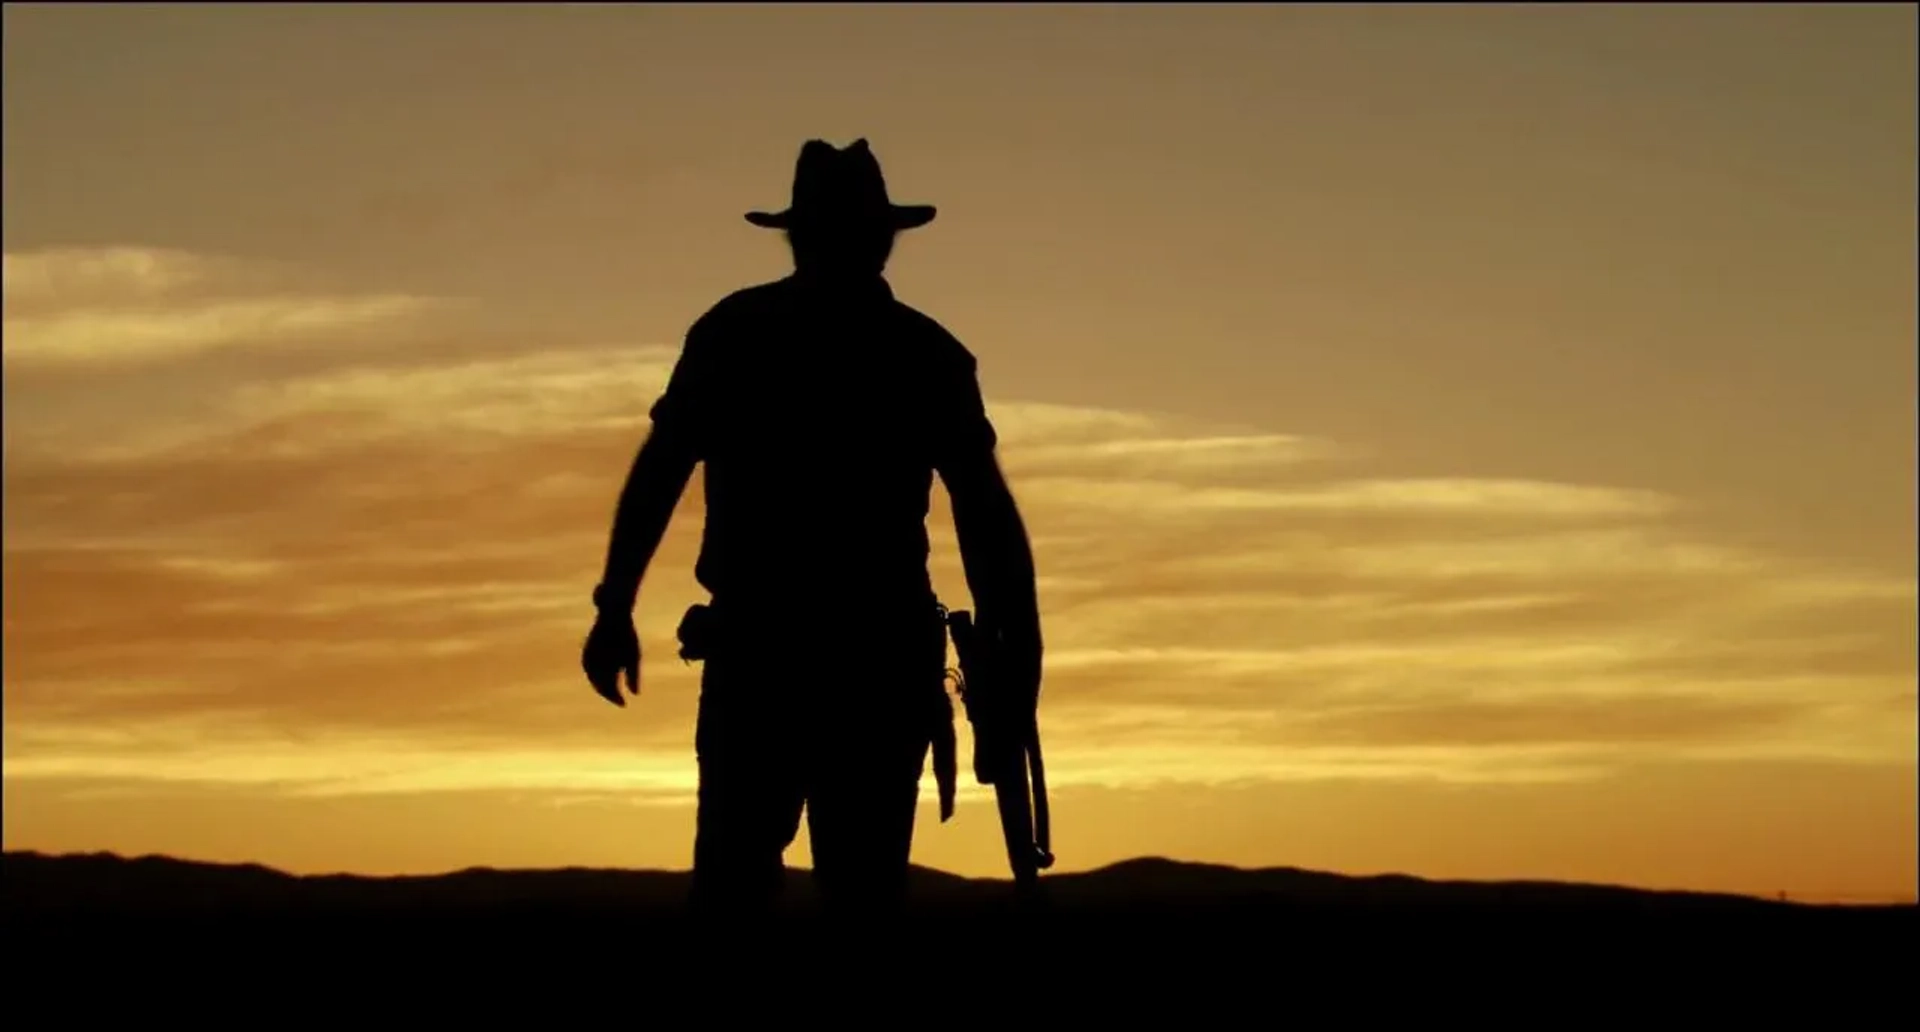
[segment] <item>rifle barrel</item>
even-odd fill
[[[1047,804],[1044,769],[1037,727],[1037,714],[1018,712],[995,677],[998,671],[981,649],[992,645],[980,641],[970,613],[960,610],[947,615],[959,661],[962,700],[975,731],[975,778],[993,786],[1015,886],[1030,887],[1037,881],[1038,871],[1051,867],[1054,861],[1050,848],[1050,817]]]

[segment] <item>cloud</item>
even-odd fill
[[[3,256],[4,303],[8,312],[57,308],[71,309],[133,301],[154,301],[183,296],[214,284],[243,282],[258,278],[262,270],[242,261],[166,249],[134,247],[54,248]]]
[[[645,429],[647,411],[667,381],[677,352],[665,347],[583,347],[501,356],[486,356],[403,368],[369,365],[247,386],[236,395],[236,417],[258,423],[346,414],[362,418],[369,433],[402,438],[417,434],[456,439],[474,435],[516,438],[599,429],[629,432]]]
[[[73,419],[71,407],[119,382],[115,362],[74,361],[73,403],[8,405],[5,521],[6,776],[265,782],[289,792],[348,793],[468,788],[685,793],[697,671],[672,659],[670,633],[693,589],[701,488],[694,484],[642,595],[646,695],[617,713],[591,697],[574,666],[616,490],[675,355],[671,347],[541,342],[428,345],[373,298],[296,291],[375,317],[302,323],[312,362],[181,379],[173,406],[145,403],[137,420]],[[1689,521],[1685,500],[1619,485],[1397,476],[1356,445],[1150,413],[998,400],[991,407],[1038,551],[1050,646],[1045,716],[1052,782],[1065,786],[1324,778],[1543,780],[1591,777],[1652,761],[1772,758],[1913,762],[1915,579],[1821,566],[1719,540]],[[233,286],[247,275],[190,257],[118,252],[8,262],[9,321],[18,296],[42,330],[84,315],[96,337],[47,349],[69,355],[159,355],[139,325],[99,317],[131,297],[187,340],[219,290],[234,304],[263,303]],[[950,520],[934,507],[935,579],[949,600],[965,602]],[[375,350],[340,346],[377,323],[398,342]],[[273,346],[266,320],[225,339]]]
[[[1147,515],[1204,515],[1210,512],[1368,514],[1407,516],[1425,515],[1610,516],[1660,515],[1669,510],[1671,502],[1653,493],[1523,481],[1448,479],[1340,481],[1299,488],[1237,488],[1195,485],[1168,476],[1126,479],[1085,476],[1034,477],[1024,481],[1029,493],[1066,497],[1107,510],[1132,511]],[[1168,471],[1180,469],[1182,463],[1167,463]]]
[[[8,371],[105,365],[145,365],[233,349],[286,347],[344,333],[367,334],[448,306],[444,301],[407,295],[341,296],[289,290],[277,285],[278,270],[234,260],[136,248],[92,250],[61,249],[5,256],[5,361]]]
[[[192,356],[235,347],[294,343],[322,334],[373,328],[422,311],[429,303],[415,298],[398,296],[354,299],[291,297],[208,303],[188,310],[140,310],[83,312],[65,316],[7,318],[5,327],[8,365],[38,365],[148,362]]]

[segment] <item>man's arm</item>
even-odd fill
[[[984,626],[1036,651],[1041,647],[1035,565],[1027,530],[1007,481],[992,449],[975,447],[951,459],[940,471],[951,501],[966,580]]]
[[[659,545],[697,461],[697,454],[684,437],[669,427],[656,427],[639,449],[628,474],[616,508],[602,579],[595,593],[595,604],[602,612],[632,612],[640,582]]]
[[[1041,642],[1034,561],[1026,527],[997,458],[998,436],[986,411],[974,357],[956,338],[929,319],[927,325],[945,351],[936,392],[936,469],[949,494],[965,575],[981,627],[1008,645],[1030,649],[1036,663]]]
[[[665,390],[650,411],[653,428],[635,456],[616,508],[602,579],[595,591],[595,603],[600,612],[632,613],[638,587],[660,543],[696,463],[702,459],[716,336],[712,312],[692,326]]]

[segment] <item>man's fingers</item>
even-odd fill
[[[636,697],[640,691],[640,671],[639,666],[636,662],[626,668],[629,690]]]
[[[618,682],[619,672],[616,670],[609,674],[602,673],[598,674],[590,672],[589,679],[596,693],[615,705],[624,707],[625,703],[620,694]]]

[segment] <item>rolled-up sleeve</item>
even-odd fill
[[[936,400],[933,432],[936,469],[945,470],[964,460],[991,454],[997,446],[998,436],[985,407],[974,356],[957,342],[952,342],[940,367],[934,396]]]
[[[689,331],[665,389],[650,409],[650,417],[656,436],[670,436],[685,443],[698,455],[705,456],[710,440],[714,402],[713,393],[715,333],[710,319],[702,319]]]

